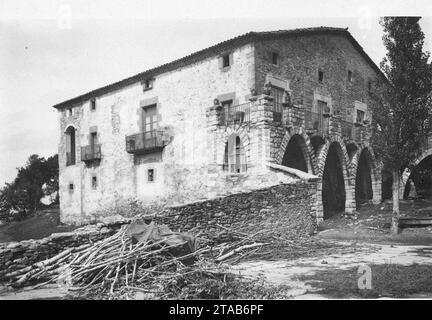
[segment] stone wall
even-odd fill
[[[343,174],[346,196],[345,213],[353,213],[356,207],[355,198],[355,182],[357,170],[356,160],[364,149],[368,149],[371,155],[368,160],[371,171],[371,175],[374,203],[379,202],[381,195],[380,186],[381,182],[380,173],[369,142],[370,138],[369,125],[354,126],[353,122],[356,115],[356,108],[366,108],[369,124],[372,116],[370,112],[372,104],[376,103],[369,91],[369,83],[373,86],[378,76],[376,72],[345,36],[325,35],[316,35],[261,41],[255,44],[256,86],[258,93],[262,92],[264,84],[270,80],[272,84],[285,88],[287,82],[292,102],[297,108],[293,107],[284,111],[283,122],[285,129],[275,126],[271,127],[271,150],[270,159],[276,163],[281,164],[289,140],[293,135],[302,136],[305,152],[311,154],[306,161],[310,161],[312,170],[307,169],[322,178],[329,147],[333,143],[338,144],[342,150],[341,161],[344,167]],[[315,108],[318,100],[326,102],[330,108],[332,116],[328,120],[328,131],[318,132],[310,132],[305,122],[306,116],[304,110],[309,112]],[[318,218],[322,220],[321,187],[319,184],[317,201],[319,209]],[[279,57],[279,64],[273,65],[271,58],[271,52],[277,52]],[[351,123],[352,137],[347,136],[346,129]],[[322,82],[318,78],[318,71],[325,72]],[[319,143],[312,144],[312,139]],[[347,76],[350,71],[351,79]]]
[[[253,233],[263,229],[269,229],[276,233],[282,233],[292,238],[311,235],[316,229],[316,207],[315,203],[316,189],[316,181],[300,182],[293,184],[282,184],[245,193],[241,193],[213,199],[179,206],[171,207],[165,211],[163,215],[155,217],[157,222],[166,224],[174,231],[187,231],[194,228],[195,232],[202,231],[211,237],[223,229],[217,227],[218,224],[236,230]],[[277,229],[284,228],[283,232]]]
[[[204,184],[213,178],[207,176],[206,169],[210,156],[208,142],[206,138],[206,108],[211,105],[216,97],[231,97],[238,103],[246,102],[253,83],[253,66],[254,49],[252,43],[232,50],[232,65],[224,70],[220,69],[220,57],[217,53],[213,56],[170,72],[158,75],[154,79],[152,89],[143,90],[143,85],[139,82],[96,98],[96,110],[92,110],[88,100],[73,106],[72,115],[66,110],[59,111],[59,117],[61,138],[59,142],[60,198],[61,222],[76,224],[86,220],[88,215],[103,207],[114,205],[126,197],[134,197],[151,200],[165,196],[176,182],[169,180],[183,175],[183,169],[191,170],[192,174],[199,173],[200,181]],[[140,156],[126,153],[125,137],[142,131],[142,108],[156,103],[159,120],[159,128],[168,132],[173,138],[165,147],[162,152]],[[86,165],[80,159],[80,148],[89,144],[89,132],[97,130],[98,141],[101,145],[102,159],[98,165]],[[72,125],[76,130],[76,151],[77,161],[75,165],[66,166],[66,143],[65,130]],[[155,181],[147,181],[147,169],[154,169]],[[183,184],[194,184],[196,180],[185,178]],[[92,180],[95,176],[97,180],[97,186],[93,189]],[[70,183],[74,185],[73,190],[69,190]]]
[[[119,225],[115,224],[107,225],[100,224],[96,225],[91,225],[69,232],[52,234],[51,236],[37,240],[32,239],[19,242],[14,242],[0,243],[0,282],[3,275],[25,267],[35,263],[49,258],[54,256],[67,248],[76,247],[101,240],[113,234],[118,229]]]

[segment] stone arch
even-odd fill
[[[343,184],[345,192],[344,211],[349,214],[353,212],[355,208],[355,204],[353,196],[352,187],[350,180],[350,176],[349,159],[345,145],[340,137],[336,136],[331,136],[326,140],[325,144],[321,145],[317,153],[317,174],[320,178],[318,185],[317,204],[317,214],[318,222],[324,218],[324,209],[323,196],[326,192],[324,182],[324,172],[328,155],[330,150],[336,151],[338,159],[342,168],[342,174]]]
[[[399,199],[403,199],[404,197],[407,182],[412,172],[412,171],[409,167],[405,168],[401,175],[399,186]],[[415,168],[422,161],[428,157],[432,155],[432,148],[429,148],[422,152],[420,156],[416,158],[413,164],[412,168]]]
[[[314,151],[308,136],[304,131],[302,127],[294,127],[290,130],[286,130],[278,151],[275,157],[275,162],[278,164],[282,164],[284,157],[291,139],[297,139],[307,166],[307,170],[310,174],[316,172],[314,157]]]
[[[347,178],[350,176],[349,159],[347,150],[343,141],[339,136],[330,136],[323,145],[321,145],[317,152],[316,162],[317,164],[317,175],[322,177],[323,172],[327,154],[329,148],[332,143],[337,143],[341,150],[341,159],[343,160],[343,164],[345,169]]]
[[[352,187],[353,185],[353,195],[354,199],[359,198],[358,191],[359,193],[358,187],[359,170],[362,170],[358,167],[363,156],[367,163],[368,169],[370,173],[370,185],[372,194],[371,199],[374,204],[381,202],[381,188],[380,171],[375,158],[373,151],[369,145],[359,145],[358,148],[353,155],[350,162],[351,182]]]
[[[362,148],[363,147],[356,143],[358,142],[351,141],[347,144],[346,145],[347,153],[350,160],[351,161],[358,151],[362,149]]]
[[[216,163],[222,171],[224,161],[226,144],[228,140],[231,135],[235,134],[239,136],[243,146],[246,158],[246,164],[249,165],[250,163],[250,141],[248,131],[244,127],[240,127],[236,129],[233,129],[229,127],[219,135],[217,143],[216,158]]]

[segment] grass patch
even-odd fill
[[[53,233],[66,232],[76,229],[76,227],[62,224],[60,223],[59,210],[58,208],[42,210],[23,220],[18,222],[13,222],[0,226],[0,242],[4,242],[19,241],[31,239],[40,239],[48,236]]]
[[[428,293],[432,293],[432,265],[421,265],[415,264],[409,265],[382,264],[378,265],[370,265],[372,273],[372,289],[358,289],[358,280],[361,275],[357,273],[359,269],[355,268],[345,270],[335,269],[327,270],[318,272],[312,275],[299,276],[298,279],[319,289],[319,293],[335,298],[373,298],[384,297],[404,298],[413,294]]]

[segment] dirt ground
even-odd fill
[[[391,203],[384,203],[379,205],[366,204],[359,207],[357,218],[347,218],[339,214],[325,221],[313,237],[320,245],[315,248],[304,247],[301,251],[278,255],[271,259],[242,261],[230,266],[233,273],[238,273],[255,280],[262,279],[267,286],[283,291],[281,297],[293,299],[352,299],[371,298],[378,299],[403,298],[432,299],[432,227],[414,228],[403,229],[399,235],[390,235],[389,230],[392,212]],[[70,299],[69,292],[55,287],[36,290],[25,290],[0,294],[0,299]],[[401,201],[401,216],[432,216],[432,200],[427,200]],[[370,287],[360,288],[359,282],[366,269],[370,274]]]
[[[403,229],[401,233],[397,235],[389,234],[390,220],[392,213],[391,202],[378,205],[365,204],[358,209],[357,219],[346,218],[341,215],[336,215],[323,223],[315,237],[339,245],[330,251],[318,252],[312,256],[302,257],[290,260],[284,259],[276,261],[246,261],[233,266],[233,271],[247,276],[263,278],[272,286],[286,286],[287,296],[294,299],[365,298],[421,298],[432,299],[432,227],[412,228]],[[432,216],[432,201],[428,200],[401,201],[401,216]],[[365,269],[370,267],[371,281],[371,286],[366,288],[360,288],[358,283]]]

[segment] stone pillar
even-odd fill
[[[345,212],[348,215],[352,215],[356,210],[355,192],[354,189],[356,187],[350,184],[349,184],[347,188],[346,189]]]
[[[322,195],[322,189],[323,187],[322,182],[322,178],[319,178],[317,181],[316,194],[315,199],[315,208],[317,223],[318,227],[324,220],[323,210]]]
[[[377,204],[381,203],[382,195],[381,177],[377,177],[372,183],[372,187],[373,195],[372,202],[373,204]]]
[[[266,95],[259,95],[251,105],[250,122],[251,129],[250,132],[250,159],[256,170],[267,170],[265,163],[271,159],[271,125],[273,122],[273,97]]]
[[[209,172],[214,172],[217,168],[219,164],[217,162],[218,143],[219,115],[221,107],[218,103],[214,103],[216,104],[206,109],[207,126],[207,141],[209,162]]]
[[[334,115],[330,117],[329,124],[329,135],[333,136],[337,136],[342,137],[341,120],[341,116],[339,115]]]

